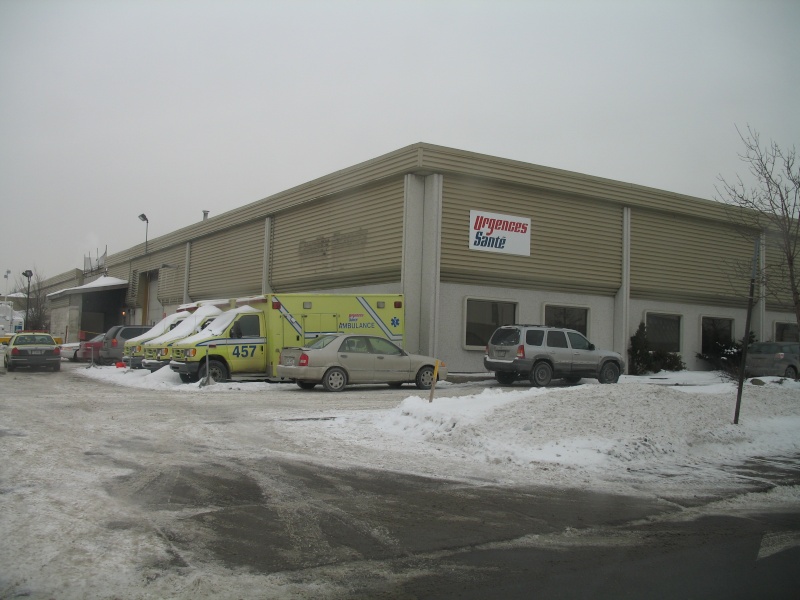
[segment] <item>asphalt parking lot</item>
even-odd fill
[[[544,487],[496,485],[489,481],[420,476],[312,455],[313,439],[291,439],[284,426],[334,417],[339,410],[365,410],[393,406],[410,392],[382,387],[356,389],[337,394],[286,389],[265,396],[244,390],[235,394],[205,395],[201,401],[183,394],[119,387],[79,377],[75,371],[86,366],[65,363],[62,373],[22,372],[1,375],[0,440],[6,457],[0,487],[4,516],[0,589],[1,597],[60,598],[99,597],[473,598],[662,597],[792,597],[799,583],[798,512],[720,515],[699,513],[688,521],[681,507],[656,496],[636,496]],[[788,483],[799,481],[796,463],[749,465],[750,473]],[[765,540],[775,531],[782,532],[776,551],[760,558]]]

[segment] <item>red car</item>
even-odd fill
[[[88,362],[90,361],[99,362],[100,350],[104,334],[102,333],[89,340],[81,342],[78,350],[76,354],[76,360]]]

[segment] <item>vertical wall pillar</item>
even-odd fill
[[[270,283],[270,274],[269,270],[271,243],[272,217],[265,217],[264,244],[264,249],[262,275],[262,294],[265,295],[271,293],[272,291]]]
[[[401,285],[405,298],[406,338],[405,347],[409,352],[436,355],[438,348],[438,326],[441,235],[441,219],[443,176],[439,174],[424,176],[410,174],[405,176],[404,189],[404,218]]]
[[[623,206],[622,249],[621,284],[615,299],[614,320],[614,335],[613,346],[615,351],[622,355],[627,365],[627,350],[629,334],[630,310],[630,277],[631,255],[631,209]]]
[[[186,242],[185,261],[184,274],[183,297],[183,303],[185,304],[191,302],[189,295],[189,279],[190,269],[191,247],[191,242]]]

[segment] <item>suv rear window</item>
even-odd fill
[[[528,330],[526,333],[526,339],[525,343],[529,346],[540,346],[543,344],[544,334],[544,330]]]
[[[490,340],[490,344],[500,346],[511,346],[519,344],[519,330],[516,328],[500,328],[495,331]]]

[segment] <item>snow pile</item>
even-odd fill
[[[308,454],[351,464],[415,472],[428,475],[488,479],[497,483],[608,487],[612,484],[641,484],[670,475],[672,485],[709,485],[730,477],[718,468],[756,456],[800,454],[800,382],[776,378],[760,378],[765,385],[746,384],[739,425],[732,425],[737,392],[736,384],[715,372],[682,372],[643,377],[624,376],[619,385],[603,385],[584,379],[582,385],[544,388],[500,387],[492,380],[438,385],[434,402],[415,394],[382,410],[327,410],[324,419],[299,419],[285,424],[286,432]],[[271,391],[295,389],[292,384],[246,383],[217,384],[203,388],[196,384],[181,384],[177,375],[166,369],[154,373],[98,368],[86,370],[85,375],[123,385],[179,391],[192,394],[217,394],[245,390],[262,392],[267,402]],[[674,476],[691,474],[691,482]],[[367,395],[375,388],[363,388]]]

